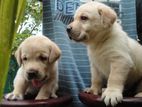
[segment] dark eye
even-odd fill
[[[86,16],[81,16],[81,18],[80,16],[81,20],[88,20],[88,17]]]
[[[23,61],[27,61],[27,57],[23,57]]]
[[[47,57],[45,56],[39,56],[39,59],[42,61],[46,61],[47,59]]]

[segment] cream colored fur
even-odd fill
[[[51,97],[57,98],[56,92],[58,88],[58,60],[60,56],[61,52],[61,51],[57,45],[46,37],[41,35],[42,36],[37,35],[39,36],[32,36],[24,40],[21,44],[17,50],[15,54],[17,61],[20,67],[18,71],[14,80],[14,90],[6,95],[5,98],[9,100],[23,100],[26,93],[33,93],[36,89],[37,91],[37,95],[35,99],[37,100],[42,99],[47,99]],[[39,81],[42,83],[41,87],[34,87],[32,83],[33,80]],[[33,72],[33,71],[36,72],[35,77],[31,79],[28,78],[28,73]]]
[[[117,17],[116,13],[109,7],[101,3],[97,2],[89,2],[85,4],[84,4],[79,7],[75,13],[74,17],[74,21],[68,25],[68,28],[72,28],[68,32],[70,38],[78,42],[82,42],[86,44],[88,50],[88,54],[90,62],[91,68],[91,87],[84,90],[89,93],[91,93],[97,95],[101,93],[102,93],[102,99],[103,99],[106,105],[110,105],[114,106],[120,102],[121,102],[123,98],[122,94],[125,88],[130,87],[136,85],[133,83],[135,83],[142,79],[142,46],[134,40],[129,37],[122,28],[116,21]],[[142,96],[142,86],[139,86],[136,91],[138,94],[135,96],[140,97]],[[106,82],[107,87],[103,93],[102,92],[103,80],[103,78]]]

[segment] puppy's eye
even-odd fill
[[[47,59],[47,57],[45,56],[39,56],[39,59],[42,61],[46,61]]]
[[[88,20],[88,17],[86,16],[81,16],[80,19],[86,21],[84,20]]]

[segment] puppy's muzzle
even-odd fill
[[[72,27],[68,25],[66,29],[68,33],[70,33],[72,29]]]
[[[68,25],[66,29],[66,30],[68,34],[70,39],[72,39],[70,35],[72,28],[72,27]]]
[[[27,76],[28,80],[31,80],[37,78],[38,74],[38,71],[36,70],[31,70],[33,69],[29,70],[29,73],[28,71]]]

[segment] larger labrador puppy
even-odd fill
[[[32,94],[36,92],[37,93],[36,100],[45,99],[52,97],[56,98],[57,97],[56,92],[58,88],[58,60],[61,54],[61,51],[57,45],[46,37],[41,35],[42,36],[31,36],[24,40],[21,44],[17,50],[15,54],[17,61],[20,67],[18,71],[14,80],[14,90],[10,93],[5,96],[6,99],[11,100],[20,100],[24,99],[24,95],[28,93],[30,93]]]
[[[68,33],[70,38],[78,42],[82,42],[86,44],[87,45],[89,60],[90,58],[91,70],[91,87],[86,89],[85,91],[89,93],[91,93],[97,95],[102,92],[103,80],[104,82],[105,79],[107,88],[105,90],[102,94],[102,98],[104,101],[106,105],[110,105],[114,106],[118,103],[122,101],[124,88],[130,88],[135,85],[135,83],[139,82],[140,84],[136,88],[135,92],[137,97],[141,97],[142,95],[142,84],[140,81],[142,78],[142,46],[134,40],[130,38],[122,28],[116,21],[117,17],[115,11],[108,6],[104,4],[97,2],[94,1],[83,4],[76,11],[74,17],[74,21],[67,26],[67,31]]]

